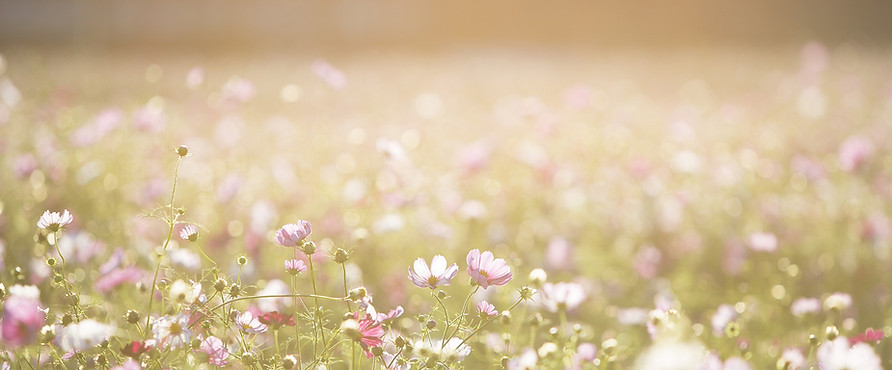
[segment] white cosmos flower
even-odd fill
[[[188,316],[181,314],[173,317],[166,315],[155,320],[152,327],[154,338],[158,343],[172,348],[176,348],[188,344],[191,338],[191,332],[188,326]]]
[[[45,211],[38,221],[37,226],[42,229],[46,229],[53,232],[58,231],[63,227],[69,224],[73,221],[73,217],[66,208],[62,213],[56,212]]]
[[[817,349],[817,357],[820,369],[825,370],[882,370],[881,360],[870,345],[863,343],[858,343],[854,345],[850,345],[848,339],[841,336],[832,341],[826,341]]]
[[[78,352],[87,350],[107,340],[113,335],[116,330],[114,326],[107,325],[90,319],[75,323],[70,324],[62,328],[57,338],[58,344],[65,352],[74,351]]]

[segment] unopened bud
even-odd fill
[[[530,300],[535,293],[535,289],[532,288],[527,286],[524,286],[519,289],[521,299],[526,300]]]
[[[304,240],[301,244],[300,248],[301,248],[302,253],[303,252],[308,256],[310,256],[315,253],[316,249],[316,244],[313,242]]]
[[[238,297],[238,296],[240,293],[240,286],[235,283],[231,285],[229,289],[229,293],[230,297]]]
[[[379,357],[383,355],[383,350],[380,346],[376,346],[371,348],[371,352],[375,357]]]
[[[51,257],[49,258],[47,258],[46,263],[48,266],[52,267],[56,265],[56,259]]]
[[[335,263],[341,264],[345,263],[349,258],[350,257],[348,252],[343,249],[339,248],[335,251],[334,258]]]
[[[501,312],[501,322],[506,325],[510,324],[511,320],[511,316],[510,311],[509,311],[506,310]]]
[[[283,358],[282,363],[282,367],[287,370],[293,368],[297,363],[297,361],[294,355],[288,355]]]
[[[364,298],[368,295],[368,290],[364,287],[359,287],[353,289],[348,292],[348,298],[353,301],[358,301]]]
[[[193,338],[190,343],[192,349],[199,349],[201,345],[201,340],[197,338]]]
[[[252,366],[255,362],[256,358],[254,354],[249,352],[248,353],[244,353],[241,357],[242,362],[247,366]]]
[[[140,315],[137,311],[130,309],[132,310],[127,310],[124,315],[124,318],[127,323],[131,324],[135,324],[139,321]]]
[[[219,292],[221,292],[226,289],[227,285],[226,279],[220,278],[218,279],[217,279],[214,285],[214,288]]]
[[[189,155],[189,151],[188,147],[184,145],[181,145],[175,149],[175,152],[181,157],[185,157]]]
[[[838,337],[839,336],[839,332],[838,328],[834,325],[831,325],[826,328],[825,333],[827,340],[832,341]]]
[[[248,260],[248,259],[246,256],[242,255],[243,256],[239,256],[237,260],[238,265],[242,266],[247,264]]]
[[[437,292],[437,297],[442,300],[443,298],[444,300],[447,296],[447,293],[444,291],[441,290]]]
[[[529,277],[530,284],[534,286],[539,287],[547,281],[547,274],[544,270],[540,268],[536,268],[530,272]]]
[[[432,320],[427,321],[426,326],[427,329],[433,329],[437,326],[437,322],[435,320],[431,319]]]

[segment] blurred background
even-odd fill
[[[287,1],[277,0],[260,2],[200,0],[196,1],[58,0],[29,1],[3,0],[0,4],[0,41],[4,45],[40,44],[55,46],[144,48],[150,46],[200,48],[272,49],[278,51],[294,51],[312,48],[347,50],[359,48],[399,47],[424,49],[463,45],[534,46],[691,46],[753,45],[801,43],[813,39],[834,43],[852,41],[871,44],[884,44],[892,39],[892,4],[885,1],[790,0],[720,1],[699,0],[626,2],[577,0],[549,2],[527,0],[463,1],[440,2],[395,0]]]

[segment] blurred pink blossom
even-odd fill
[[[12,295],[3,302],[2,313],[2,322],[0,322],[0,337],[8,348],[15,348],[31,344],[35,341],[40,330],[45,325],[45,313],[41,310],[39,301],[35,298],[22,296]]]
[[[337,90],[343,89],[347,84],[347,79],[345,74],[341,71],[334,67],[325,60],[323,59],[316,59],[313,63],[311,68],[314,73],[321,79],[331,87]]]
[[[758,232],[750,235],[748,245],[752,250],[762,252],[775,252],[778,247],[778,242],[777,238],[774,234],[765,232]]]
[[[130,266],[123,268],[117,268],[98,277],[94,284],[94,289],[98,292],[107,292],[121,285],[129,283],[135,283],[141,280],[143,276],[143,271],[139,268],[135,266]]]
[[[547,310],[551,312],[570,311],[576,308],[585,300],[586,296],[584,289],[580,284],[571,282],[560,282],[555,284],[551,283],[545,283],[540,292],[540,300]]]
[[[208,363],[215,366],[222,367],[226,366],[230,362],[226,359],[229,357],[229,353],[225,345],[222,340],[214,336],[209,336],[201,341],[199,351],[209,355]]]
[[[839,157],[840,168],[848,172],[852,172],[857,170],[874,155],[875,149],[873,142],[868,138],[861,136],[853,136],[846,139],[840,146],[838,155]]]

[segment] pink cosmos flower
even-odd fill
[[[253,315],[250,311],[245,311],[236,317],[235,323],[239,330],[245,333],[262,333],[267,331],[267,326],[260,322],[258,318]]]
[[[391,310],[386,314],[382,313],[377,313],[376,317],[376,321],[381,322],[385,322],[391,320],[401,316],[404,312],[403,306],[397,306],[395,309]]]
[[[490,317],[494,316],[498,313],[493,305],[484,300],[477,304],[477,308],[481,317]]]
[[[466,259],[468,266],[467,272],[475,282],[485,289],[491,286],[499,286],[507,284],[512,279],[512,274],[506,262],[500,258],[495,260],[492,253],[488,251],[481,253],[477,248],[469,252]]]
[[[854,345],[858,343],[878,344],[884,336],[884,332],[881,330],[875,330],[872,328],[868,328],[864,333],[860,333],[850,339],[850,344]]]
[[[66,208],[62,213],[56,212],[45,211],[38,221],[37,226],[42,229],[46,229],[52,232],[56,232],[73,221],[73,217]]]
[[[136,283],[142,278],[143,274],[142,270],[135,266],[130,266],[123,268],[117,268],[102,275],[94,282],[94,289],[98,292],[106,292],[126,283]]]
[[[284,262],[284,267],[287,272],[292,275],[295,275],[302,272],[306,271],[307,267],[303,260],[297,259],[289,259]]]
[[[28,297],[16,295],[12,295],[3,302],[3,309],[2,322],[0,322],[0,337],[6,346],[10,348],[15,348],[33,343],[42,326],[45,324],[45,313],[39,308],[39,302],[35,299]]]
[[[273,328],[275,330],[280,328],[283,326],[292,326],[296,325],[293,315],[280,313],[277,311],[273,311],[262,314],[258,318],[261,323]]]
[[[310,222],[304,220],[300,220],[295,224],[286,224],[279,229],[276,235],[276,242],[280,245],[286,247],[295,247],[299,246],[301,242],[311,234],[312,230]]]
[[[541,292],[542,302],[550,312],[557,312],[560,310],[571,310],[576,308],[585,300],[586,296],[584,289],[580,284],[571,282],[560,282],[555,284],[551,283],[545,283],[542,287]]]
[[[385,331],[380,322],[370,315],[366,315],[359,319],[359,313],[354,313],[354,319],[345,320],[341,326],[343,332],[352,339],[358,342],[362,345],[365,354],[368,358],[372,358],[371,348],[381,346],[384,342],[382,338],[385,333]]]
[[[426,262],[423,258],[419,258],[414,262],[413,267],[408,270],[410,280],[417,286],[422,288],[426,287],[434,289],[438,286],[446,286],[450,285],[450,281],[456,276],[458,269],[457,265],[454,263],[447,268],[447,260],[441,255],[435,255],[432,259],[429,269]]]
[[[226,360],[229,356],[227,349],[221,339],[213,336],[209,336],[202,341],[199,350],[209,356],[208,363],[215,366],[221,367],[225,366],[230,362]]]

